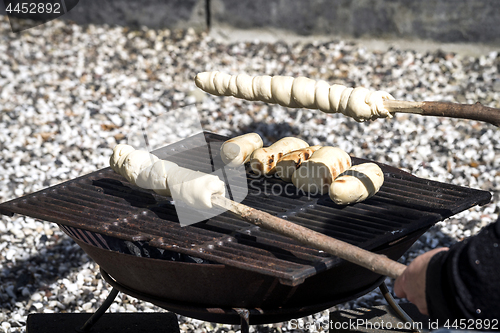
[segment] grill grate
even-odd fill
[[[280,278],[283,284],[298,285],[306,278],[337,265],[340,260],[323,252],[301,245],[290,239],[252,225],[241,220],[227,212],[191,226],[180,227],[175,209],[169,199],[130,185],[122,176],[115,174],[109,167],[92,173],[5,203],[0,205],[0,213],[11,215],[16,213],[129,241],[146,241],[152,246]],[[418,178],[389,166],[380,164],[386,179],[379,193],[365,202],[345,207],[336,206],[327,196],[308,196],[303,193],[270,193],[264,190],[278,184],[282,188],[286,184],[276,178],[257,178],[249,172],[240,179],[232,179],[232,183],[247,184],[249,194],[242,203],[278,216],[311,229],[369,250],[373,250],[402,238],[415,231],[430,227],[435,223],[475,205],[488,203],[492,197],[489,192],[481,191]],[[182,166],[208,173],[213,172],[216,165],[220,165],[219,147],[228,138],[206,132],[154,152],[158,157],[176,162]],[[231,186],[231,195],[245,194],[245,187]],[[367,161],[353,157],[354,164]]]

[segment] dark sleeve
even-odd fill
[[[429,314],[432,320],[437,320],[443,324],[448,319],[468,319],[472,318],[491,319],[500,319],[500,220],[487,226],[478,234],[451,246],[449,251],[440,252],[433,256],[428,266],[426,276],[426,297]]]

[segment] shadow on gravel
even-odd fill
[[[4,259],[3,263],[3,267],[0,271],[0,309],[11,309],[20,305],[15,303],[27,301],[26,310],[29,312],[37,309],[32,308],[33,303],[30,299],[35,292],[44,291],[48,299],[53,295],[49,286],[59,279],[63,279],[69,274],[71,270],[82,266],[91,260],[79,246],[70,238],[66,235],[55,234],[49,239],[45,235],[40,238],[39,250],[37,254],[32,256],[25,260],[19,260],[13,261]],[[44,300],[39,300],[44,305]],[[15,246],[15,242],[11,245]]]
[[[237,135],[248,133],[255,132],[261,135],[265,145],[270,145],[278,140],[288,136],[301,136],[301,132],[299,128],[291,125],[287,123],[274,123],[271,121],[267,123],[265,122],[255,122],[241,129],[241,134],[239,132]]]

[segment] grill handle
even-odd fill
[[[348,261],[366,268],[378,274],[390,277],[395,279],[401,275],[406,268],[406,266],[388,258],[384,255],[376,254],[345,242],[330,237],[293,223],[264,212],[233,201],[222,196],[218,195],[213,195],[211,199],[213,204],[231,212],[248,222],[263,228],[271,230],[294,239],[301,243],[326,252]]]

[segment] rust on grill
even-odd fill
[[[11,215],[16,213],[125,240],[147,242],[151,246],[278,278],[284,284],[292,286],[302,283],[305,279],[339,264],[341,260],[314,249],[301,245],[290,239],[244,222],[227,212],[187,227],[180,226],[175,208],[170,198],[160,196],[151,191],[141,189],[132,185],[108,167],[92,173],[5,203],[0,205],[0,213]],[[228,192],[233,196],[248,194],[242,203],[343,241],[371,250],[377,249],[385,244],[393,244],[415,231],[428,228],[437,222],[475,205],[488,203],[492,195],[488,192],[422,179],[380,163],[386,180],[377,194],[364,202],[345,207],[335,205],[327,195],[309,196],[301,191],[270,193],[268,188],[285,188],[290,185],[275,177],[258,177],[247,170],[246,176],[231,181],[242,186],[231,186]],[[219,154],[220,146],[228,138],[206,132],[153,152],[160,158],[170,160],[184,167],[210,173],[222,165]],[[363,159],[353,158],[353,164],[365,163]]]

